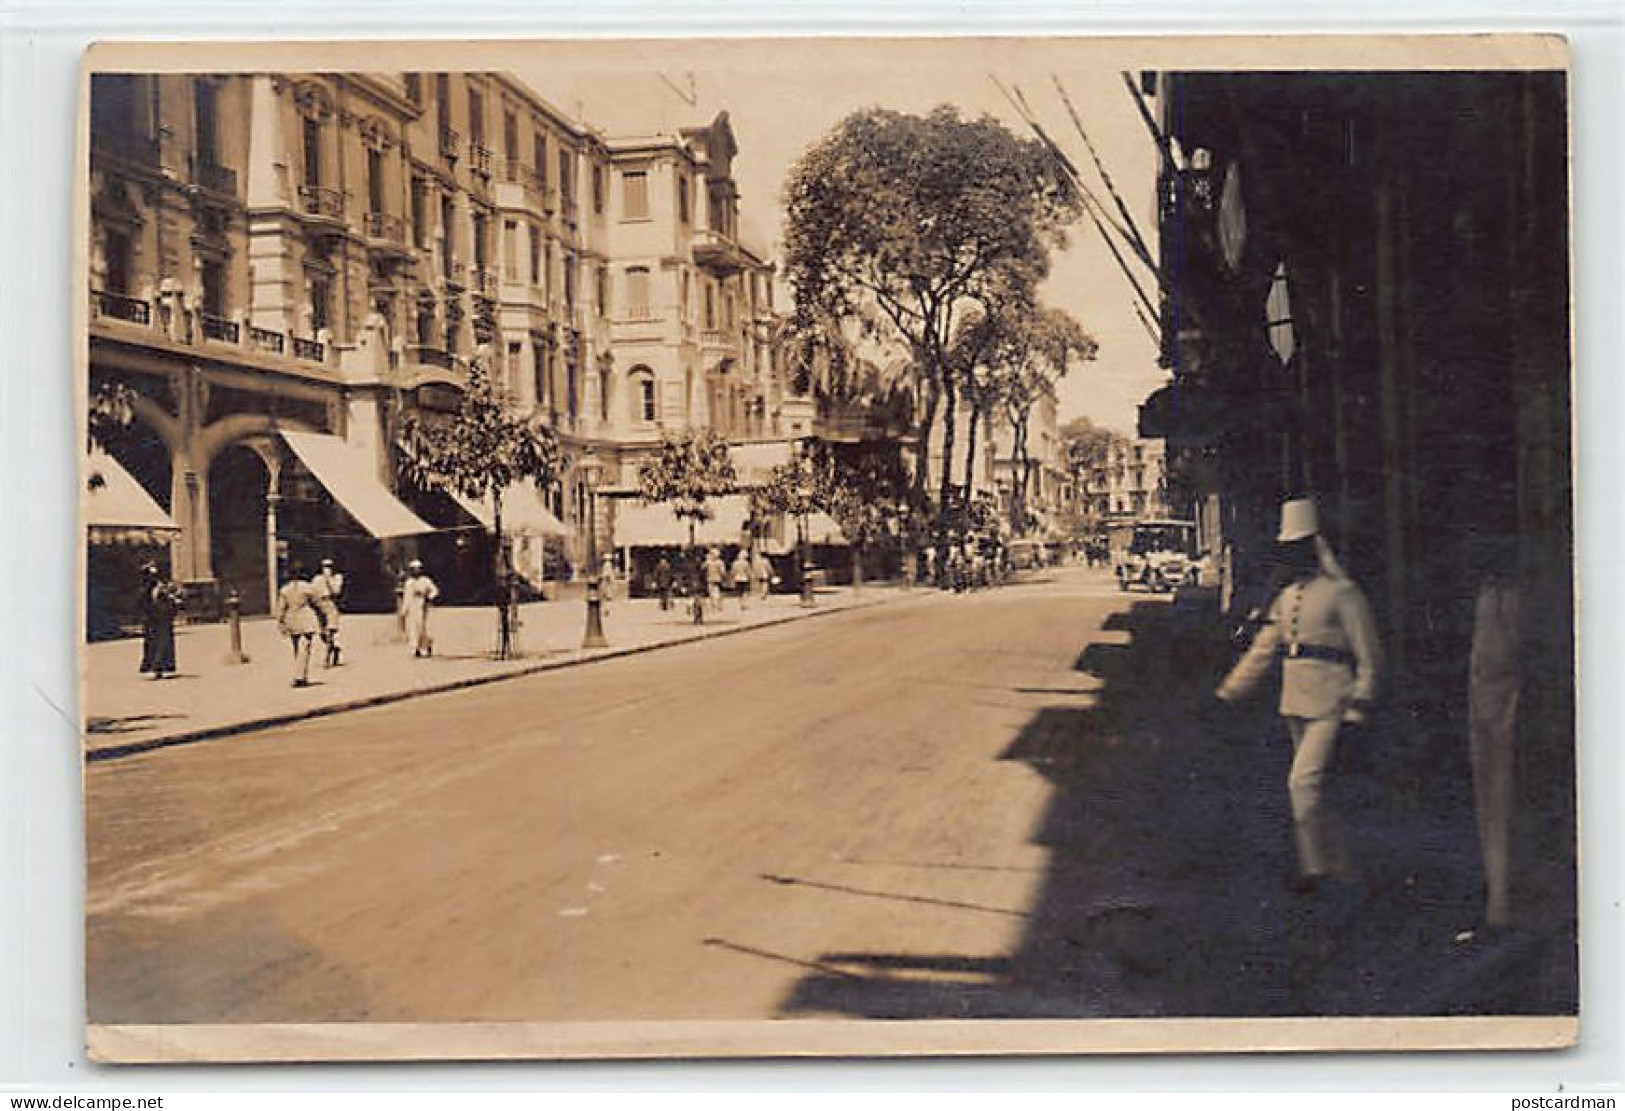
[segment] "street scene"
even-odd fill
[[[741,43],[520,45],[384,72],[237,71],[165,46],[147,67],[96,63],[90,80],[83,605],[87,1017],[92,1030],[156,1025],[1006,1019],[1571,1017],[1578,1014],[1566,58],[1535,39],[1521,68],[1339,72],[1122,68],[1105,42],[850,41],[837,55],[783,42],[768,73]]]

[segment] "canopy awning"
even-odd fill
[[[815,512],[808,515],[807,522],[807,539],[810,544],[843,545],[848,542],[836,521],[825,512]]]
[[[614,537],[616,547],[686,546],[689,541],[689,521],[677,517],[668,503],[646,503],[633,499],[616,501]],[[694,534],[697,544],[737,544],[748,537],[749,501],[743,494],[708,500],[706,504],[713,514],[710,520],[699,523]]]
[[[573,531],[543,505],[542,496],[532,481],[524,479],[512,483],[504,489],[501,500],[504,532],[513,535],[526,535],[568,537]],[[471,498],[454,491],[450,492],[455,501],[488,530],[494,528],[494,518],[489,500]]]
[[[84,463],[85,485],[82,498],[83,519],[93,541],[106,543],[127,542],[158,542],[179,531],[179,526],[157,503],[128,471],[111,456],[99,449],[92,449]]]
[[[364,450],[353,447],[339,437],[315,433],[282,431],[283,439],[333,498],[372,536],[380,539],[436,531],[404,505],[378,480],[372,456]]]

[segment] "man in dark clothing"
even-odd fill
[[[659,597],[659,603],[661,611],[669,611],[671,607],[674,577],[672,565],[666,555],[661,555],[654,570],[654,584]]]

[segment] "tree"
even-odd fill
[[[1086,476],[1095,469],[1106,464],[1113,446],[1126,444],[1127,438],[1118,433],[1095,425],[1085,416],[1068,421],[1059,431],[1063,457],[1075,488],[1081,492],[1087,487]]]
[[[760,518],[781,514],[795,519],[797,527],[797,582],[805,600],[809,599],[806,566],[807,519],[810,514],[825,508],[828,484],[820,469],[820,461],[805,445],[789,460],[770,469],[761,485],[751,491],[750,500],[752,516]]]
[[[1012,528],[1024,533],[1029,526],[1028,496],[1033,465],[1029,448],[1030,419],[1034,408],[1044,398],[1054,398],[1056,385],[1075,363],[1095,359],[1099,344],[1066,312],[1052,308],[1036,310],[1007,321],[993,359],[1004,368],[998,398],[1012,431],[1012,446],[1017,465],[1012,501]]]
[[[839,450],[823,449],[824,464],[818,469],[823,478],[825,507],[841,529],[852,549],[854,586],[863,585],[865,552],[877,546],[909,542],[913,509],[909,476],[898,452],[869,442]]]
[[[551,489],[559,476],[559,448],[551,427],[518,414],[492,386],[483,352],[472,361],[459,409],[449,421],[426,421],[414,412],[404,417],[398,441],[404,474],[416,485],[453,491],[468,498],[490,503],[496,547],[493,600],[498,612],[498,658],[507,659],[512,653],[512,566],[502,521],[503,493],[518,480],[530,479],[540,491]]]
[[[678,436],[664,438],[658,452],[640,465],[638,475],[640,493],[645,502],[670,504],[675,515],[688,524],[689,570],[693,573],[697,526],[715,515],[708,500],[734,493],[737,477],[727,442],[711,429],[688,429]]]
[[[994,298],[1035,287],[1048,270],[1050,248],[1064,244],[1064,227],[1079,213],[1079,199],[1041,142],[1019,139],[991,116],[966,121],[949,105],[922,117],[873,107],[850,115],[800,157],[786,182],[786,272],[796,292],[796,316],[802,320],[862,321],[872,311],[907,346],[923,403],[918,482],[926,487],[925,458],[939,404],[945,424],[945,463],[951,463],[959,383],[949,356],[962,316],[978,306],[987,313]],[[939,510],[945,509],[951,484],[950,464],[940,477]]]

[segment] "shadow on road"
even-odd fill
[[[1283,882],[1294,862],[1285,786],[1290,748],[1268,693],[1244,709],[1218,711],[1207,696],[1232,656],[1210,612],[1188,604],[1138,603],[1106,624],[1107,632],[1128,632],[1128,643],[1094,643],[1083,649],[1074,666],[1101,684],[1094,704],[1043,706],[1032,715],[999,758],[1025,763],[1047,778],[1053,793],[1033,837],[1048,850],[1049,864],[1016,949],[1005,957],[842,952],[819,955],[782,1007],[785,1014],[840,1013],[872,1018],[1255,1016],[1559,1013],[1573,988],[1546,984],[1541,969],[1552,948],[1528,937],[1472,949],[1453,942],[1454,932],[1475,915],[1480,878],[1466,792],[1441,783],[1421,807],[1383,788],[1381,729],[1351,733],[1343,745],[1339,804],[1368,883],[1361,895],[1315,901],[1289,894]]]

